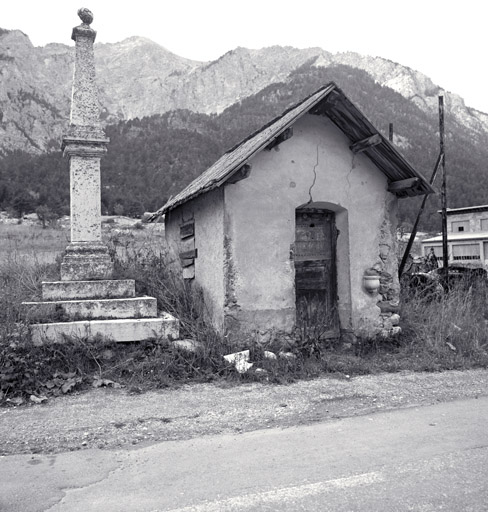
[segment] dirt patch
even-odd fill
[[[24,453],[54,453],[91,448],[109,449],[134,447],[169,440],[187,439],[211,434],[243,432],[274,427],[286,427],[400,408],[419,406],[465,398],[475,398],[488,394],[488,370],[472,370],[463,372],[382,374],[349,378],[345,376],[323,378],[286,385],[270,385],[258,383],[228,386],[209,384],[188,385],[178,389],[161,390],[137,395],[122,389],[100,388],[81,394],[57,398],[40,405],[0,410],[0,455]]]

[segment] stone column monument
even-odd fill
[[[64,136],[62,146],[65,156],[69,156],[70,174],[70,186],[71,242],[68,246],[61,267],[61,280],[106,279],[112,277],[113,266],[108,253],[108,248],[102,243],[101,224],[100,160],[106,151],[108,141],[99,122],[100,112],[95,77],[94,53],[93,49],[96,33],[90,26],[93,20],[93,14],[85,7],[77,12],[83,23],[73,29],[72,36],[76,46],[75,68],[73,81],[70,123],[68,134]]]
[[[100,160],[104,154],[108,143],[99,121],[99,106],[96,84],[93,46],[96,33],[90,26],[94,15],[84,7],[77,12],[83,23],[73,29],[72,37],[76,45],[76,52],[70,123],[67,135],[63,137],[62,147],[65,156],[69,156],[70,178],[71,239],[61,265],[61,281],[42,283],[42,302],[24,302],[25,314],[29,321],[33,343],[38,344],[64,341],[68,338],[109,338],[115,341],[138,341],[150,338],[179,339],[179,321],[167,313],[158,313],[156,299],[151,297],[135,297],[135,280],[113,280],[113,264],[109,256],[108,249],[102,240],[101,219]]]

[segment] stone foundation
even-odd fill
[[[398,264],[396,248],[396,202],[392,200],[384,209],[388,214],[379,229],[378,244],[378,260],[367,270],[371,273],[375,273],[379,278],[380,286],[375,296],[378,313],[376,318],[365,322],[360,327],[358,335],[369,338],[379,337],[386,338],[396,336],[401,332],[399,310],[400,312],[400,286],[398,276]]]

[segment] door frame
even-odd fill
[[[340,323],[338,289],[337,258],[337,238],[339,233],[336,226],[336,212],[327,208],[307,205],[295,209],[295,251],[294,255],[295,273],[295,291],[296,325],[305,335],[312,335],[320,339],[337,338],[340,334]],[[331,230],[325,235],[326,245],[323,249],[323,259],[315,256],[309,260],[303,259],[297,260],[297,220],[299,216],[305,214],[320,214],[331,217],[330,223],[323,222],[324,231],[329,224]],[[315,291],[312,287],[308,293],[307,288],[303,288],[301,297],[297,281],[297,268],[299,263],[302,269],[308,269],[320,275],[320,267],[324,266],[324,270],[328,275],[328,279],[324,274],[324,280],[329,286],[323,290],[323,301],[324,307],[321,311],[317,306],[318,302],[314,299],[320,298],[321,292],[320,283]],[[332,304],[331,308],[327,310],[326,304]],[[330,248],[330,257],[326,256]],[[314,227],[312,223],[310,227]]]

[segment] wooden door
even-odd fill
[[[297,322],[298,327],[321,337],[334,337],[338,335],[339,327],[337,308],[336,242],[337,236],[334,212],[320,209],[296,209],[296,230],[294,255]]]

